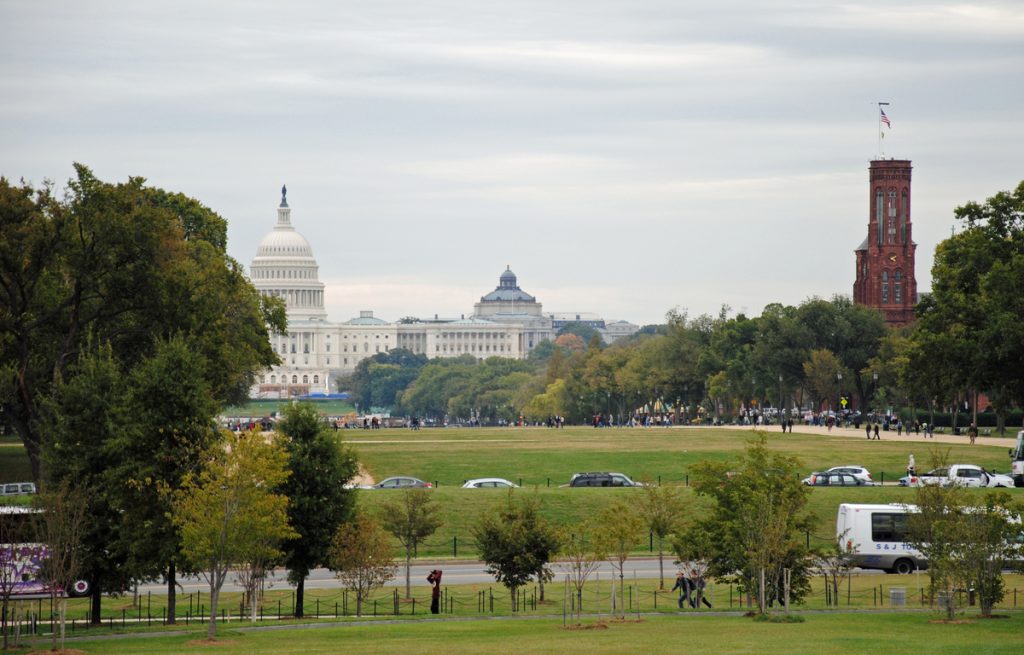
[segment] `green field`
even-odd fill
[[[611,622],[601,629],[569,630],[562,629],[563,597],[560,578],[548,586],[548,602],[528,606],[529,620],[468,620],[512,615],[506,591],[497,584],[446,587],[454,622],[422,621],[430,598],[427,587],[414,588],[415,603],[401,602],[396,618],[391,588],[376,593],[376,625],[354,625],[354,619],[334,615],[354,612],[354,603],[342,590],[307,589],[306,611],[313,624],[349,621],[350,626],[242,633],[237,618],[221,626],[222,641],[213,646],[196,641],[204,635],[195,615],[208,612],[208,594],[179,595],[179,615],[189,614],[189,636],[72,642],[69,646],[90,653],[172,653],[214,650],[219,653],[376,652],[512,653],[664,651],[691,647],[717,653],[808,653],[823,650],[839,653],[887,652],[913,644],[927,644],[930,653],[958,653],[981,648],[987,653],[1018,653],[1024,620],[1024,576],[1007,576],[1008,596],[998,610],[1010,617],[958,625],[939,625],[932,611],[877,614],[870,611],[886,607],[890,587],[905,587],[909,608],[925,607],[923,576],[856,575],[841,593],[841,607],[856,613],[829,614],[820,578],[812,581],[813,592],[799,608],[811,611],[804,623],[787,625],[755,623],[739,616],[745,610],[731,587],[718,583],[709,590],[717,612],[732,610],[732,616],[679,614],[672,593],[657,593],[655,580],[628,581],[627,609],[644,614],[640,622]],[[675,429],[454,429],[346,431],[340,433],[356,450],[365,469],[376,478],[408,473],[439,484],[431,493],[440,506],[444,524],[419,552],[420,558],[475,558],[470,527],[480,514],[507,499],[504,490],[462,490],[459,485],[470,477],[499,476],[522,482],[528,488],[516,493],[538,493],[547,518],[567,526],[595,515],[605,504],[642,493],[639,489],[560,489],[574,471],[613,470],[656,483],[678,485],[689,503],[689,518],[700,516],[707,506],[687,485],[689,472],[700,460],[736,458],[754,434],[749,430]],[[866,465],[877,479],[896,480],[911,451],[923,467],[931,444],[768,432],[770,446],[800,457],[807,473],[843,463]],[[808,538],[812,544],[831,541],[838,503],[911,501],[914,490],[885,486],[842,489],[810,489],[810,505],[819,520]],[[85,631],[91,635],[156,630],[167,603],[162,595],[143,595],[137,604],[127,595],[103,599],[104,628]],[[1005,447],[953,445],[951,458],[1005,471],[1007,462]],[[279,581],[268,590],[261,609],[268,623],[298,627],[276,616],[290,614],[293,595],[289,587]],[[0,480],[27,479],[28,464],[22,447],[9,443],[0,447]],[[584,599],[585,612],[608,612],[611,595],[610,580],[589,584]],[[373,512],[395,492],[360,490],[359,505]],[[87,602],[75,599],[69,608],[77,636],[82,635]],[[221,608],[239,614],[239,594],[227,593]],[[651,555],[645,538],[634,555]],[[537,590],[532,585],[523,591],[532,602]],[[46,617],[49,609],[36,602],[34,610]],[[591,624],[600,619],[592,614],[584,619]],[[26,603],[17,612],[32,611]]]
[[[803,623],[781,624],[757,622],[740,616],[644,616],[620,622],[588,618],[584,625],[592,629],[564,629],[561,619],[486,621],[412,621],[400,624],[268,630],[251,632],[222,627],[217,643],[203,642],[198,631],[184,636],[68,642],[68,646],[88,653],[145,654],[210,652],[228,654],[271,653],[441,653],[448,655],[491,653],[526,655],[553,653],[603,654],[689,652],[722,654],[792,655],[826,653],[841,655],[902,652],[912,648],[926,648],[929,655],[961,655],[968,652],[990,655],[1015,655],[1020,652],[1024,613],[1014,612],[1001,619],[972,621],[950,625],[936,622],[931,613],[867,614],[811,614]]]

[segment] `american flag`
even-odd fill
[[[891,128],[891,124],[890,120],[886,115],[883,109],[880,108],[880,119],[881,123],[883,123],[887,126]]]

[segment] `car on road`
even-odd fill
[[[805,485],[818,487],[833,486],[875,486],[875,482],[867,482],[848,473],[840,473],[816,472],[802,481]]]
[[[417,488],[431,488],[432,484],[413,477],[403,476],[396,476],[386,478],[378,483],[367,487],[369,489],[394,489]]]
[[[832,467],[823,472],[831,474],[833,473],[850,474],[868,484],[874,484],[874,482],[869,471],[865,467],[858,465],[843,465]]]
[[[462,488],[518,488],[518,485],[508,480],[501,478],[489,477],[469,480],[465,482]]]
[[[627,476],[623,474],[615,472],[590,472],[586,473],[578,473],[573,475],[568,485],[570,487],[637,487],[644,486],[642,483],[634,481]]]

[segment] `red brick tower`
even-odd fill
[[[854,302],[881,310],[889,326],[904,326],[914,321],[913,308],[917,301],[917,289],[915,273],[915,244],[912,238],[911,203],[911,162],[907,160],[873,160],[870,166],[870,215],[867,237],[856,251],[856,277],[853,289]]]

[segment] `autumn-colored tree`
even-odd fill
[[[379,515],[381,524],[385,530],[397,539],[404,549],[405,559],[405,598],[411,598],[411,560],[420,544],[440,527],[442,521],[437,515],[437,506],[426,489],[407,489],[400,492],[400,499],[393,501],[388,501],[381,507]]]
[[[392,550],[387,534],[376,520],[365,514],[359,514],[353,522],[342,524],[336,533],[329,552],[329,565],[344,587],[353,591],[356,597],[356,615],[361,616],[363,604],[373,591],[395,576],[397,568],[392,555]]]

